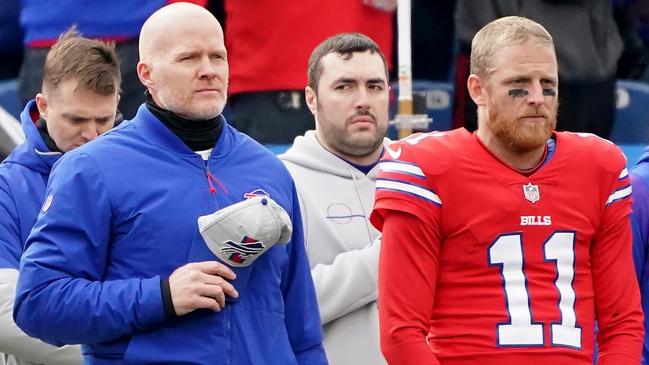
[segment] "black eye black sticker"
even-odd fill
[[[543,95],[546,96],[555,96],[556,94],[556,90],[554,89],[543,89]]]
[[[513,98],[520,97],[524,97],[530,94],[529,93],[527,90],[521,89],[511,89],[513,90],[509,90],[508,95],[515,97]]]

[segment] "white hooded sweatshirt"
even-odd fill
[[[331,365],[386,364],[380,352],[377,300],[378,257],[380,246],[379,233],[368,221],[374,202],[375,181],[378,174],[378,164],[366,175],[342,159],[323,148],[316,138],[315,131],[309,131],[303,136],[298,136],[290,149],[279,157],[285,164],[294,179],[299,197],[308,256],[317,294],[324,333],[324,346]],[[385,139],[384,146],[391,141]]]

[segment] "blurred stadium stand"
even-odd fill
[[[616,116],[611,136],[611,140],[617,144],[638,144],[645,145],[649,144],[649,84],[644,82],[629,80],[618,80],[617,85]]]
[[[3,159],[12,151],[14,147],[21,143],[25,139],[19,121],[19,115],[22,109],[21,103],[17,93],[17,81],[13,79],[0,82],[0,158]]]
[[[428,130],[448,130],[452,128],[453,94],[453,84],[445,82],[441,82],[424,80],[413,80],[412,90],[413,92],[413,107],[415,114],[426,114],[433,120],[429,125]],[[394,82],[391,88],[390,97],[390,119],[393,120],[396,113],[398,100],[398,83]],[[398,133],[394,127],[390,126],[387,133],[390,138],[395,139]]]
[[[7,112],[13,116],[17,119],[19,119],[19,115],[22,110],[22,105],[17,92],[17,80],[13,79],[9,80],[0,81],[0,106]]]
[[[0,106],[0,157],[2,160],[12,151],[14,147],[21,143],[24,139],[24,135],[21,128],[19,121]]]

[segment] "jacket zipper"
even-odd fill
[[[214,194],[215,192],[216,194],[216,189],[214,186],[212,181],[214,178],[211,173],[207,165],[205,170],[208,184],[210,193]]]
[[[209,168],[209,167],[206,162],[205,168],[205,172],[208,182],[209,189],[210,193],[217,193],[217,189],[214,185],[215,182],[218,187],[219,187],[221,191],[227,194],[229,193],[227,188],[222,184],[220,180],[213,176]]]

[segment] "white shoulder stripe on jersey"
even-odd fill
[[[416,165],[398,161],[384,161],[379,163],[379,167],[380,171],[390,172],[394,172],[410,174],[422,177],[424,177],[423,171]]]
[[[419,186],[397,181],[381,179],[377,179],[376,184],[377,190],[390,190],[404,193],[416,196],[439,205],[443,204],[442,203],[438,195],[428,189]]]
[[[628,172],[627,168],[624,168],[621,172],[618,178],[619,179],[623,179],[627,177],[628,176]]]
[[[632,189],[631,185],[628,185],[628,186],[616,191],[612,194],[609,197],[606,203],[606,205],[610,204],[615,201],[619,200],[628,196],[632,193]]]

